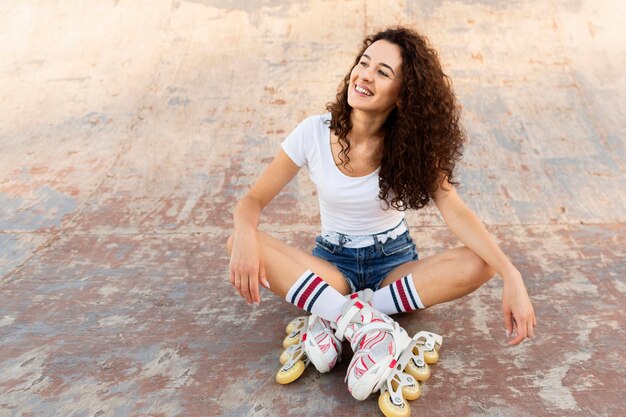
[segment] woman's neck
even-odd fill
[[[350,116],[352,127],[350,132],[348,135],[351,145],[369,144],[379,142],[382,138],[382,127],[386,119],[386,115],[372,115],[356,109],[353,109]]]

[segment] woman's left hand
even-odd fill
[[[508,337],[512,335],[515,338],[507,343],[510,345],[516,345],[525,339],[534,335],[534,328],[537,324],[535,314],[520,273],[516,269],[514,271],[504,275],[503,281],[502,309],[504,316],[504,320],[507,336]]]

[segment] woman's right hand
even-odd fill
[[[259,283],[269,289],[269,283],[267,282],[265,268],[260,256],[259,244],[256,230],[246,231],[235,231],[229,268],[230,270],[230,282],[249,305],[257,305],[260,301]]]
[[[260,302],[259,289],[259,283],[269,289],[264,265],[261,258],[259,240],[257,230],[261,211],[298,172],[299,168],[282,149],[249,191],[236,204],[233,219],[235,230],[233,237],[229,276],[230,281],[240,295],[250,304],[256,304]]]

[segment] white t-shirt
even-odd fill
[[[294,163],[300,167],[307,165],[311,180],[316,184],[319,201],[322,231],[332,231],[352,235],[377,234],[388,230],[399,224],[404,217],[404,212],[391,208],[385,211],[386,203],[378,199],[379,189],[379,174],[380,168],[366,176],[352,177],[345,175],[335,164],[331,151],[329,125],[324,122],[331,120],[331,114],[310,116],[300,123],[281,144],[282,148]]]

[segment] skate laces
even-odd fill
[[[396,360],[410,339],[404,330],[393,319],[377,310],[368,303],[359,299],[358,294],[352,294],[342,310],[342,315],[338,318],[336,336],[341,340],[347,339],[355,353],[349,365],[346,379],[350,388],[352,378],[359,379],[370,369],[385,358]],[[366,298],[370,294],[364,294]]]
[[[336,352],[340,352],[341,348],[340,343],[335,336],[334,333],[331,322],[318,316],[312,316],[312,323],[307,332],[308,336],[314,339],[321,352],[324,354],[328,352],[332,348]]]

